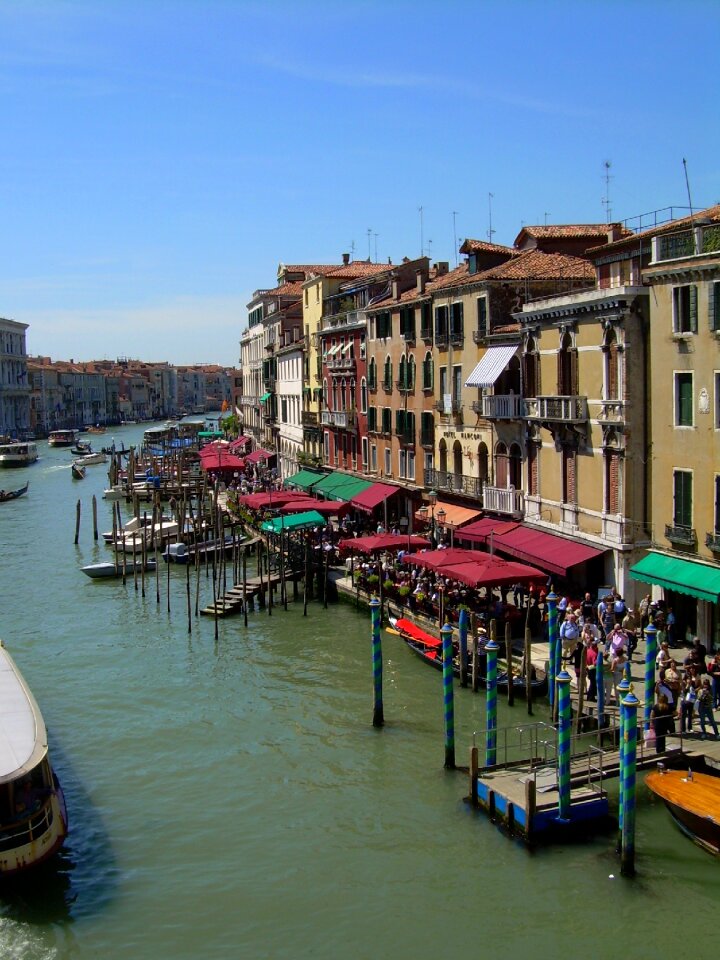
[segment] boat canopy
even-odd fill
[[[14,780],[35,768],[47,753],[47,738],[45,726],[37,704],[8,652],[0,645],[0,784]]]

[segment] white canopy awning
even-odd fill
[[[326,356],[334,356],[342,348],[342,344],[339,343],[334,346],[330,348],[327,352]]]
[[[493,386],[500,375],[516,352],[520,344],[512,344],[490,347],[465,382],[465,387],[488,387]]]

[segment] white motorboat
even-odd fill
[[[0,642],[0,876],[13,874],[34,866],[49,858],[61,847],[68,832],[68,818],[62,790],[49,760],[46,728],[37,703],[9,653]]]
[[[103,491],[103,498],[110,501],[118,501],[125,498],[125,490],[123,484],[116,484],[108,488]]]
[[[114,540],[110,541],[109,545],[118,552],[137,553],[141,552],[144,548],[151,551],[173,539],[177,539],[179,532],[179,524],[175,521],[166,519],[161,522],[140,527],[136,532],[124,532]]]
[[[132,559],[129,561],[119,562],[116,568],[115,562],[109,561],[87,565],[81,568],[82,572],[92,579],[102,579],[122,577],[123,573],[133,576],[136,571],[140,573],[143,568],[142,561]],[[144,568],[146,572],[153,572],[156,568],[156,563],[154,558],[148,558]]]
[[[108,461],[108,456],[103,452],[99,452],[95,453],[90,453],[76,458],[74,463],[79,466],[86,466],[105,463]]]
[[[14,442],[0,445],[0,467],[20,467],[27,466],[35,462],[38,458],[38,454],[37,445],[33,442]]]

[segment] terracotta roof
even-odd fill
[[[595,267],[582,258],[559,254],[547,253],[537,250],[530,250],[504,263],[476,275],[478,280],[570,280],[595,281]]]
[[[338,279],[356,279],[383,273],[391,271],[394,268],[392,264],[369,263],[364,261],[354,261],[346,265],[339,266],[329,270],[321,271],[324,276]]]
[[[262,295],[264,297],[271,296],[275,297],[290,296],[302,297],[302,284],[301,280],[296,282],[286,283],[271,289],[265,291]]]
[[[611,243],[607,243],[590,249],[588,253],[594,253],[623,246],[629,241],[640,240],[679,231],[703,220],[720,221],[720,203],[696,212],[692,215],[670,221],[664,224],[656,226],[620,239]]]
[[[514,256],[518,255],[519,251],[512,247],[490,243],[484,241],[467,238],[459,249],[459,253],[467,254],[479,252],[505,254],[509,256]]]
[[[281,263],[278,270],[278,274],[287,273],[304,273],[306,276],[311,273],[323,273],[337,268],[338,264],[310,265],[303,265],[285,264]]]
[[[522,228],[515,241],[515,245],[519,246],[520,238],[524,235],[540,239],[579,239],[595,237],[607,237],[609,229],[615,224],[605,223],[603,224],[566,224],[544,225],[529,225]],[[620,227],[625,236],[631,236],[634,232],[624,227]]]

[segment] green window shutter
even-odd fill
[[[405,428],[406,434],[411,441],[414,442],[415,436],[415,413],[409,412],[406,416],[406,421]]]
[[[693,284],[689,289],[690,331],[693,333],[697,333],[698,329],[698,307],[697,286]]]
[[[714,282],[709,284],[708,298],[709,316],[709,322],[711,331],[716,331],[720,330],[720,282]]]
[[[692,521],[692,474],[686,471],[675,471],[674,476],[674,522],[676,526],[691,527]]]
[[[414,357],[411,356],[408,366],[408,385],[410,390],[414,390],[415,386],[416,365],[415,362]]]
[[[688,374],[680,374],[678,377],[678,415],[679,425],[684,426],[692,426],[693,420],[693,391],[692,376]]]

